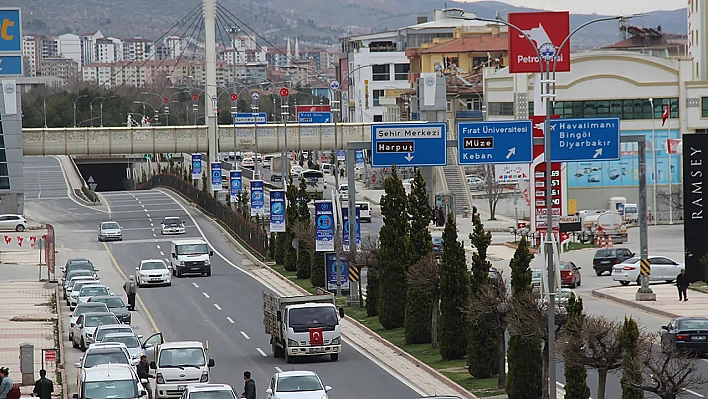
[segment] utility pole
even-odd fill
[[[217,93],[216,70],[215,7],[216,9],[215,0],[204,0],[204,24],[206,40],[205,45],[205,54],[206,58],[205,67],[206,78],[205,93],[207,97],[205,100],[205,123],[207,126],[208,148],[208,164],[218,161],[218,157],[217,106]],[[207,183],[208,191],[213,194],[212,185]],[[208,170],[212,170],[207,165]]]

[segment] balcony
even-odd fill
[[[456,119],[472,119],[479,120],[483,119],[483,112],[480,110],[465,110],[463,111],[456,111],[455,116]]]

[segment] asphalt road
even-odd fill
[[[103,244],[96,242],[96,229],[99,223],[110,218],[119,222],[124,229],[124,242],[108,243],[108,257],[113,258],[122,274],[130,275],[141,259],[164,258],[168,250],[171,237],[160,237],[159,222],[163,216],[180,216],[185,220],[188,234],[174,238],[206,237],[216,252],[212,260],[213,276],[175,279],[171,287],[140,288],[139,295],[147,307],[156,327],[163,332],[167,340],[196,340],[207,341],[216,364],[211,381],[231,384],[239,391],[242,383],[242,371],[250,370],[253,374],[260,392],[264,391],[270,376],[278,370],[298,369],[315,371],[320,375],[324,383],[333,387],[339,398],[360,398],[361,380],[377,387],[377,397],[416,398],[418,394],[346,343],[338,362],[331,362],[325,358],[302,359],[295,365],[289,365],[271,356],[268,336],[264,334],[262,324],[262,292],[268,288],[242,271],[241,267],[249,262],[233,248],[223,233],[199,213],[192,219],[174,196],[158,191],[103,193],[111,210],[110,215],[77,204],[67,196],[66,187],[55,184],[61,173],[58,162],[52,158],[33,158],[25,157],[26,170],[54,177],[51,190],[43,190],[39,199],[27,201],[26,208],[35,220],[53,222],[57,228],[60,244],[77,252],[102,250]],[[105,263],[98,268],[111,267]]]

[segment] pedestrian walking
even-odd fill
[[[141,380],[146,380],[147,382],[142,384],[146,390],[148,394],[148,398],[151,399],[153,398],[153,395],[150,383],[149,382],[150,378],[154,378],[154,375],[150,374],[150,370],[146,355],[140,355],[140,362],[137,364],[136,369],[138,376]]]
[[[687,301],[687,289],[689,284],[685,274],[685,270],[681,268],[680,274],[677,275],[676,280],[676,285],[678,290],[679,296],[679,301]]]
[[[0,399],[7,399],[13,385],[13,383],[9,375],[9,369],[2,367],[0,370],[0,377],[2,380],[0,383]]]
[[[35,382],[35,386],[32,395],[37,397],[41,399],[51,399],[51,395],[53,392],[53,383],[50,379],[46,378],[46,370],[43,369],[39,371],[40,378]]]
[[[127,296],[128,302],[128,309],[134,312],[135,308],[135,299],[137,291],[137,286],[135,282],[135,277],[131,274],[128,281],[124,283],[123,288]]]
[[[241,398],[250,399],[256,399],[256,390],[255,381],[251,377],[251,371],[245,371],[243,377],[245,382],[243,395],[242,393]]]

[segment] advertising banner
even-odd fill
[[[325,266],[326,273],[327,287],[328,291],[336,291],[337,287],[337,268],[336,253],[326,253],[326,268]],[[340,281],[342,290],[350,290],[349,281],[349,265],[347,260],[340,257],[339,267],[340,269]]]
[[[683,134],[683,174],[684,228],[685,263],[685,270],[688,277],[688,282],[702,281],[704,276],[704,267],[700,261],[702,257],[708,254],[708,236],[705,232],[705,221],[706,213],[703,207],[708,201],[705,188],[708,184],[708,161],[708,134]]]
[[[242,172],[239,170],[231,170],[230,173],[229,178],[230,198],[230,202],[234,203],[237,202],[239,196],[242,190]]]
[[[216,192],[222,190],[222,170],[220,162],[211,162],[211,181],[212,191]]]
[[[45,239],[45,243],[44,247],[45,253],[45,261],[47,265],[49,272],[53,275],[55,275],[55,263],[56,261],[55,246],[56,248],[55,241],[56,238],[54,229],[52,224],[46,224],[47,234],[48,235],[37,238],[35,235],[33,240],[30,236],[30,245],[34,246],[38,239]],[[5,238],[5,242],[7,242],[7,238]]]
[[[264,185],[262,180],[253,180],[250,182],[251,192],[251,216],[262,215],[264,212]]]
[[[538,54],[539,52],[542,60],[545,70],[546,60],[552,71],[555,65],[555,72],[570,72],[570,52],[571,44],[569,39],[559,53],[558,48],[570,34],[570,19],[569,12],[525,12],[508,14],[508,22],[519,28],[525,34],[509,34],[509,73],[541,73]]]
[[[192,179],[198,180],[197,179],[202,179],[202,169],[201,154],[196,153],[191,155],[192,163]]]
[[[318,252],[329,252],[335,250],[335,246],[334,237],[335,233],[334,224],[334,209],[332,201],[326,200],[319,200],[315,202],[315,208],[316,246],[315,250]]]
[[[495,166],[495,179],[497,183],[504,184],[514,184],[523,181],[528,181],[530,174],[530,164],[499,164]]]
[[[356,150],[355,155],[355,163],[356,161],[355,167],[358,168],[364,168],[364,155],[363,150]]]
[[[286,206],[285,201],[285,190],[270,190],[270,232],[286,232],[285,225],[286,222],[285,217],[285,210]]]
[[[350,240],[350,232],[348,207],[342,206],[342,218],[343,224],[342,228],[343,248],[345,252],[349,250]],[[359,246],[361,245],[361,239],[360,216],[360,207],[356,205],[356,212],[355,210],[356,220],[356,245]]]

